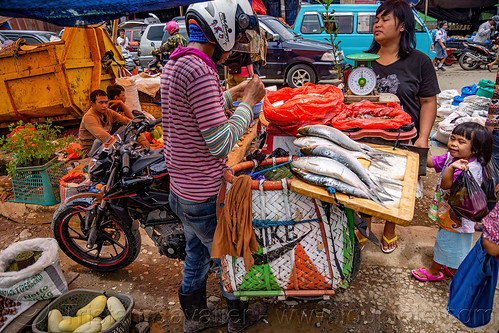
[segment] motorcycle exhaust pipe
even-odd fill
[[[471,58],[479,62],[484,62],[482,61],[484,60],[479,57],[473,54],[468,52],[467,55]]]

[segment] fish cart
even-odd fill
[[[279,180],[254,180],[251,187],[252,197],[252,214],[254,231],[259,245],[259,251],[253,254],[256,263],[246,272],[243,259],[230,256],[222,257],[222,278],[225,289],[241,297],[258,296],[276,296],[282,298],[290,296],[320,296],[326,299],[340,288],[346,288],[360,270],[360,248],[353,229],[353,210],[321,201],[315,198],[291,191],[294,180],[289,168],[290,156],[282,158],[268,159],[259,164],[255,162],[243,162],[225,170],[223,181],[219,196],[219,205],[225,201],[225,197],[236,176],[257,170],[270,168],[266,175],[268,179]]]

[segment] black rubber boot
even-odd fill
[[[249,305],[249,301],[233,300],[226,299],[228,310],[229,321],[228,328],[228,333],[234,333],[241,332],[247,328],[255,324],[263,318],[267,311],[267,306],[261,302],[257,302]]]
[[[227,313],[225,310],[210,310],[207,305],[206,296],[206,288],[203,288],[191,294],[181,294],[181,287],[178,292],[179,299],[185,318],[183,328],[185,333],[192,333],[199,332],[207,328],[226,325],[228,320]]]

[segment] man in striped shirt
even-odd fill
[[[189,6],[186,17],[190,37],[188,47],[179,46],[171,55],[162,72],[161,87],[165,161],[170,174],[170,206],[183,223],[186,240],[186,256],[183,273],[182,285],[179,291],[179,298],[185,317],[184,332],[196,332],[208,327],[220,326],[227,322],[226,312],[208,310],[206,302],[206,280],[211,261],[210,256],[213,237],[217,223],[216,214],[216,199],[229,153],[253,119],[253,106],[265,96],[264,86],[258,77],[244,82],[226,92],[222,91],[216,69],[216,63],[223,63],[229,56],[239,34],[239,39],[244,31],[235,18],[241,7],[246,9],[246,16],[253,16],[248,0],[217,0]],[[248,309],[248,305],[222,289],[230,310],[236,313],[236,320],[229,320],[229,332],[238,332],[255,323],[264,315],[265,309],[252,307]],[[226,117],[225,110],[232,109],[232,101],[240,97],[241,102],[230,118]]]

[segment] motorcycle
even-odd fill
[[[485,66],[492,62],[496,59],[497,55],[497,51],[492,50],[492,44],[469,43],[465,43],[466,51],[461,54],[459,58],[459,63],[461,67],[465,70],[472,70],[480,67],[481,66]]]
[[[160,54],[156,55],[152,55],[155,57],[148,63],[148,67],[146,71],[146,72],[151,75],[157,74],[162,72],[163,67],[162,62],[163,64],[162,55]]]
[[[94,183],[105,184],[103,191],[79,193],[67,199],[54,213],[51,226],[54,236],[63,252],[76,262],[91,269],[104,272],[118,270],[132,263],[139,254],[141,246],[141,237],[139,231],[139,226],[143,228],[159,249],[160,254],[175,259],[185,260],[185,239],[181,222],[171,210],[168,202],[169,192],[169,175],[165,165],[162,149],[150,150],[146,148],[138,149],[137,137],[144,131],[151,131],[160,120],[151,120],[142,116],[137,116],[127,125],[122,138],[118,135],[113,135],[97,153],[89,166],[90,180]]]

